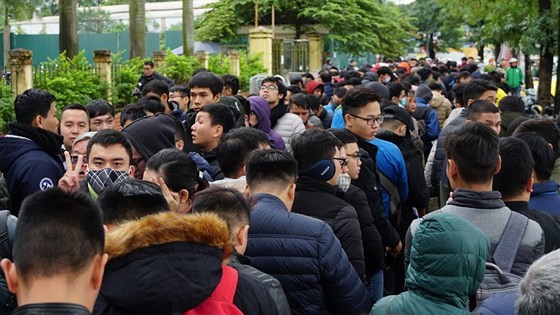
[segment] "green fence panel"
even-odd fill
[[[165,44],[166,48],[170,48],[172,50],[177,48],[183,45],[182,40],[182,31],[166,31],[165,34]]]
[[[40,64],[40,62],[55,58],[59,55],[59,50],[58,35],[54,34],[31,35],[25,34],[20,35],[15,35],[11,44],[11,49],[21,48],[33,51],[33,64],[36,65]]]
[[[79,33],[78,36],[79,51],[85,50],[85,55],[89,62],[93,63],[94,50],[109,50],[114,54],[119,51],[119,42],[120,33],[108,33],[104,34],[94,33]]]

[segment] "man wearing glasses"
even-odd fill
[[[360,172],[357,180],[351,182],[362,189],[366,194],[376,227],[380,234],[387,252],[396,255],[402,250],[402,244],[399,235],[392,225],[390,224],[384,211],[383,204],[382,190],[380,176],[377,166],[378,146],[372,143],[380,129],[383,119],[380,108],[380,98],[373,90],[366,88],[358,87],[349,91],[343,100],[342,111],[345,123],[345,128],[354,134],[358,140],[358,145],[362,153],[360,157],[362,163]]]
[[[329,224],[340,242],[350,262],[361,279],[365,281],[365,264],[364,251],[360,226],[355,208],[341,198],[343,193],[338,189],[347,190],[351,180],[348,174],[347,161],[347,156],[342,142],[329,132],[325,130],[314,128],[292,138],[292,146],[294,157],[298,164],[298,177],[296,184],[295,197],[292,212],[298,213],[319,219]]]
[[[265,99],[269,105],[270,111],[271,128],[279,134],[282,138],[288,151],[290,151],[290,139],[293,135],[302,133],[306,130],[301,119],[296,115],[288,112],[288,107],[284,105],[284,101],[287,91],[285,86],[279,78],[275,77],[267,77],[262,82],[260,88],[259,95]]]

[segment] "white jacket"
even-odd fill
[[[275,131],[281,136],[284,141],[287,151],[291,152],[290,138],[294,135],[302,133],[306,130],[300,117],[294,114],[290,113],[286,113],[279,119],[273,129]]]

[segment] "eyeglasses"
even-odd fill
[[[367,125],[374,125],[374,123],[377,123],[379,125],[383,123],[384,118],[383,116],[379,116],[374,118],[365,118],[357,115],[351,114],[349,112],[349,115],[366,121]]]
[[[132,160],[132,165],[136,168],[134,169],[139,169],[138,165],[143,161],[145,160],[142,158],[138,158],[140,159]]]
[[[266,86],[262,85],[264,86],[260,86],[260,90],[262,91],[266,90],[270,91],[274,91],[278,89],[277,87],[272,85]]]
[[[360,152],[358,152],[354,154],[347,154],[347,157],[351,157],[357,159],[355,160],[360,160],[361,156]]]
[[[79,157],[80,156],[71,156],[71,163],[74,165],[76,165],[78,161]],[[87,162],[87,158],[85,155],[83,156],[82,157],[83,164],[87,164],[88,160]]]
[[[344,168],[347,164],[347,159],[342,157],[334,157],[331,159],[339,161],[340,165]]]

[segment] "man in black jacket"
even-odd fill
[[[143,92],[143,89],[145,85],[146,85],[153,80],[160,80],[166,83],[169,87],[169,88],[173,86],[174,82],[170,79],[154,71],[154,63],[151,61],[145,61],[143,67],[143,71],[144,71],[143,75],[139,78],[137,85],[137,89],[141,92]]]
[[[104,252],[104,232],[101,212],[98,205],[84,193],[65,193],[59,187],[42,192],[38,192],[28,197],[22,205],[15,235],[16,241],[13,248],[13,262],[4,258],[1,263],[9,290],[16,294],[19,306],[12,314],[66,314],[89,315],[93,309],[94,303],[99,291],[108,256]]]
[[[500,172],[494,176],[493,189],[501,192],[505,205],[513,211],[517,212],[524,215],[530,219],[536,221],[542,228],[545,238],[545,248],[544,252],[548,253],[556,249],[560,248],[560,217],[548,213],[543,211],[529,209],[529,201],[532,189],[533,180],[532,175],[534,164],[531,152],[527,144],[522,139],[510,137],[500,139],[500,155],[502,159],[502,163]]]
[[[346,126],[345,128],[354,134],[358,140],[358,145],[362,153],[360,157],[362,166],[358,179],[353,181],[354,184],[363,190],[366,194],[368,201],[376,227],[380,234],[387,252],[398,254],[402,249],[402,244],[398,233],[389,222],[385,216],[382,202],[380,180],[376,165],[376,159],[378,148],[373,144],[368,142],[375,138],[383,120],[380,109],[380,99],[378,95],[370,89],[364,88],[354,88],[347,93],[343,100],[342,109]]]
[[[365,262],[360,223],[355,209],[342,199],[343,195],[337,189],[337,184],[341,185],[343,181],[349,182],[346,165],[347,161],[346,153],[342,144],[336,137],[326,130],[318,129],[310,129],[302,134],[292,138],[292,148],[294,157],[298,163],[299,175],[296,184],[296,193],[292,211],[319,219],[330,225],[341,244],[349,259],[360,278],[365,279]]]
[[[277,307],[279,315],[287,315],[291,314],[290,307],[281,284],[276,278],[250,266],[250,257],[244,255],[247,245],[250,216],[250,208],[242,194],[236,190],[227,188],[211,187],[196,194],[193,201],[192,208],[192,213],[215,213],[228,224],[233,245],[234,245],[234,251],[230,257],[228,265],[236,269],[250,278],[258,281],[263,284],[276,304],[269,307]]]

